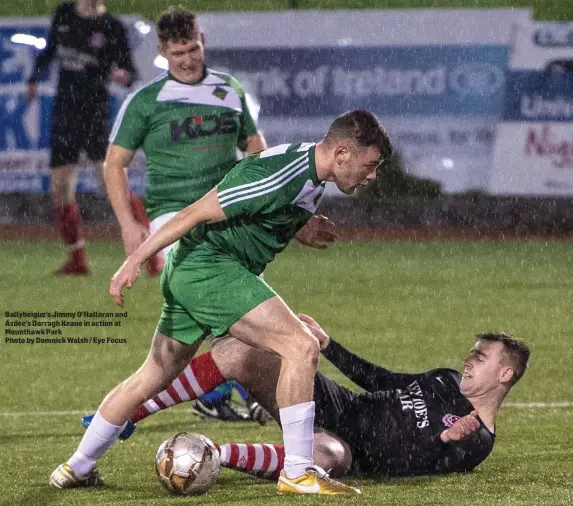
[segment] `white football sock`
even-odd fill
[[[284,468],[284,472],[288,478],[297,478],[305,473],[306,468],[313,465],[314,422],[315,412],[315,405],[314,401],[310,401],[279,409],[280,418],[282,429],[285,453]]]
[[[77,450],[67,462],[74,472],[75,475],[79,477],[88,475],[94,469],[97,459],[104,455],[105,453],[117,439],[119,435],[123,430],[127,423],[121,426],[114,425],[105,420],[98,410],[82,439]]]

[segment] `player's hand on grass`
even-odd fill
[[[328,347],[330,342],[330,338],[328,335],[313,318],[307,315],[303,314],[297,314],[298,318],[302,321],[315,337],[316,337],[320,344],[320,349],[323,350]]]
[[[147,238],[150,234],[148,227],[138,222],[135,222],[128,226],[122,227],[121,233],[122,239],[127,257],[131,255]]]
[[[312,248],[325,249],[328,247],[328,243],[332,243],[339,237],[335,230],[337,226],[325,216],[318,214],[312,216],[305,226],[298,231],[295,237],[301,243]]]
[[[139,274],[141,264],[134,260],[132,256],[129,256],[112,278],[110,284],[109,292],[119,306],[123,308],[124,304],[123,295],[122,291],[124,287],[129,289],[133,285]]]
[[[441,438],[444,443],[455,441],[459,441],[471,435],[480,428],[480,423],[478,419],[477,420],[478,412],[476,409],[469,414],[459,419],[448,429],[441,433]]]

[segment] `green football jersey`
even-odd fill
[[[128,96],[120,109],[110,136],[110,143],[132,150],[143,149],[147,160],[147,187],[145,199],[148,214],[151,220],[168,212],[178,211],[197,200],[214,187],[237,161],[237,146],[239,142],[255,134],[257,128],[246,103],[245,94],[238,81],[228,75],[207,69],[203,80],[193,85],[181,83],[168,73],[161,75]]]
[[[191,252],[195,255],[211,257],[221,254],[234,258],[250,271],[258,275],[290,241],[315,212],[324,191],[325,183],[318,180],[315,163],[315,145],[311,143],[280,145],[248,157],[237,164],[217,186],[218,199],[227,219],[218,223],[198,226],[183,237],[172,253],[172,260],[175,264],[181,261]]]

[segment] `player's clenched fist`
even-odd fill
[[[480,428],[480,423],[478,419],[477,420],[478,412],[476,409],[469,414],[459,419],[448,429],[441,433],[441,438],[443,442],[458,441],[469,436]]]
[[[140,264],[133,260],[133,257],[130,256],[122,265],[114,275],[111,280],[110,285],[109,292],[119,306],[123,307],[124,304],[122,291],[124,287],[130,288],[138,277],[140,270]]]

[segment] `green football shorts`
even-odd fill
[[[157,329],[161,333],[182,342],[190,344],[211,334],[218,336],[225,334],[230,326],[261,303],[275,296],[276,292],[262,279],[249,271],[235,260],[221,255],[190,255],[175,264],[172,260],[173,254],[170,254],[165,264],[161,279],[161,286],[164,302]]]

